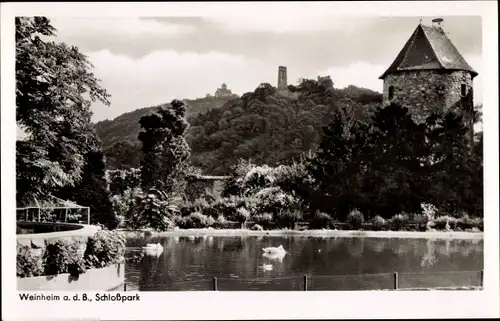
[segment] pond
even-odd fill
[[[267,236],[263,237],[249,236],[239,237],[199,236],[195,237],[169,237],[129,238],[127,244],[126,284],[127,290],[152,291],[213,291],[215,276],[218,291],[258,290],[263,291],[303,291],[305,283],[308,290],[373,290],[394,289],[396,282],[399,289],[438,287],[480,286],[483,267],[483,239],[440,239],[343,237]],[[158,256],[145,256],[141,258],[142,245],[159,242],[165,250]],[[284,257],[271,257],[263,255],[263,248],[283,246],[287,253]]]

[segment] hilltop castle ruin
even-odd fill
[[[444,19],[434,19],[432,27],[419,24],[394,61],[390,66],[378,79],[383,79],[383,104],[397,103],[409,109],[416,121],[423,122],[432,112],[440,112],[453,111],[463,116],[464,122],[470,129],[472,139],[473,131],[473,80],[478,74],[465,60],[447,36],[440,24]]]
[[[221,87],[216,89],[214,96],[213,96],[209,94],[206,95],[206,98],[210,99],[211,98],[219,99],[228,98],[238,98],[239,96],[235,94],[233,94],[231,90],[227,88],[227,87],[226,83],[222,83]]]

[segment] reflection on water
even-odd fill
[[[400,287],[441,286],[470,286],[479,285],[479,271],[483,269],[483,240],[404,239],[398,238],[351,238],[331,237],[327,238],[295,236],[277,237],[237,237],[189,236],[191,237],[135,238],[127,240],[127,256],[132,257],[141,251],[141,247],[148,243],[160,243],[165,251],[158,257],[146,256],[139,260],[128,260],[126,267],[127,289],[145,291],[170,291],[203,290],[208,291],[213,289],[213,278],[218,277],[218,290],[301,290],[303,286],[303,275],[309,275],[309,290],[353,290],[394,288],[393,272],[399,272]],[[280,245],[286,249],[286,255],[264,255],[262,247],[276,247]],[[443,271],[454,272],[444,274]]]

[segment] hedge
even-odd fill
[[[72,240],[61,239],[45,241],[44,247],[38,248],[34,245],[29,246],[17,244],[17,277],[21,278],[68,273],[76,277],[89,269],[106,267],[115,264],[123,262],[126,244],[124,235],[114,231],[101,230],[85,241],[80,239],[70,239]]]

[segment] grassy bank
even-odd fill
[[[147,235],[165,237],[196,236],[293,236],[316,237],[361,237],[384,238],[428,238],[451,239],[483,239],[483,232],[443,231],[427,231],[423,232],[409,231],[355,231],[333,230],[280,230],[256,231],[245,229],[215,229],[207,228],[205,229],[182,229],[162,232],[158,232],[123,230],[119,231],[127,237],[139,237]]]

